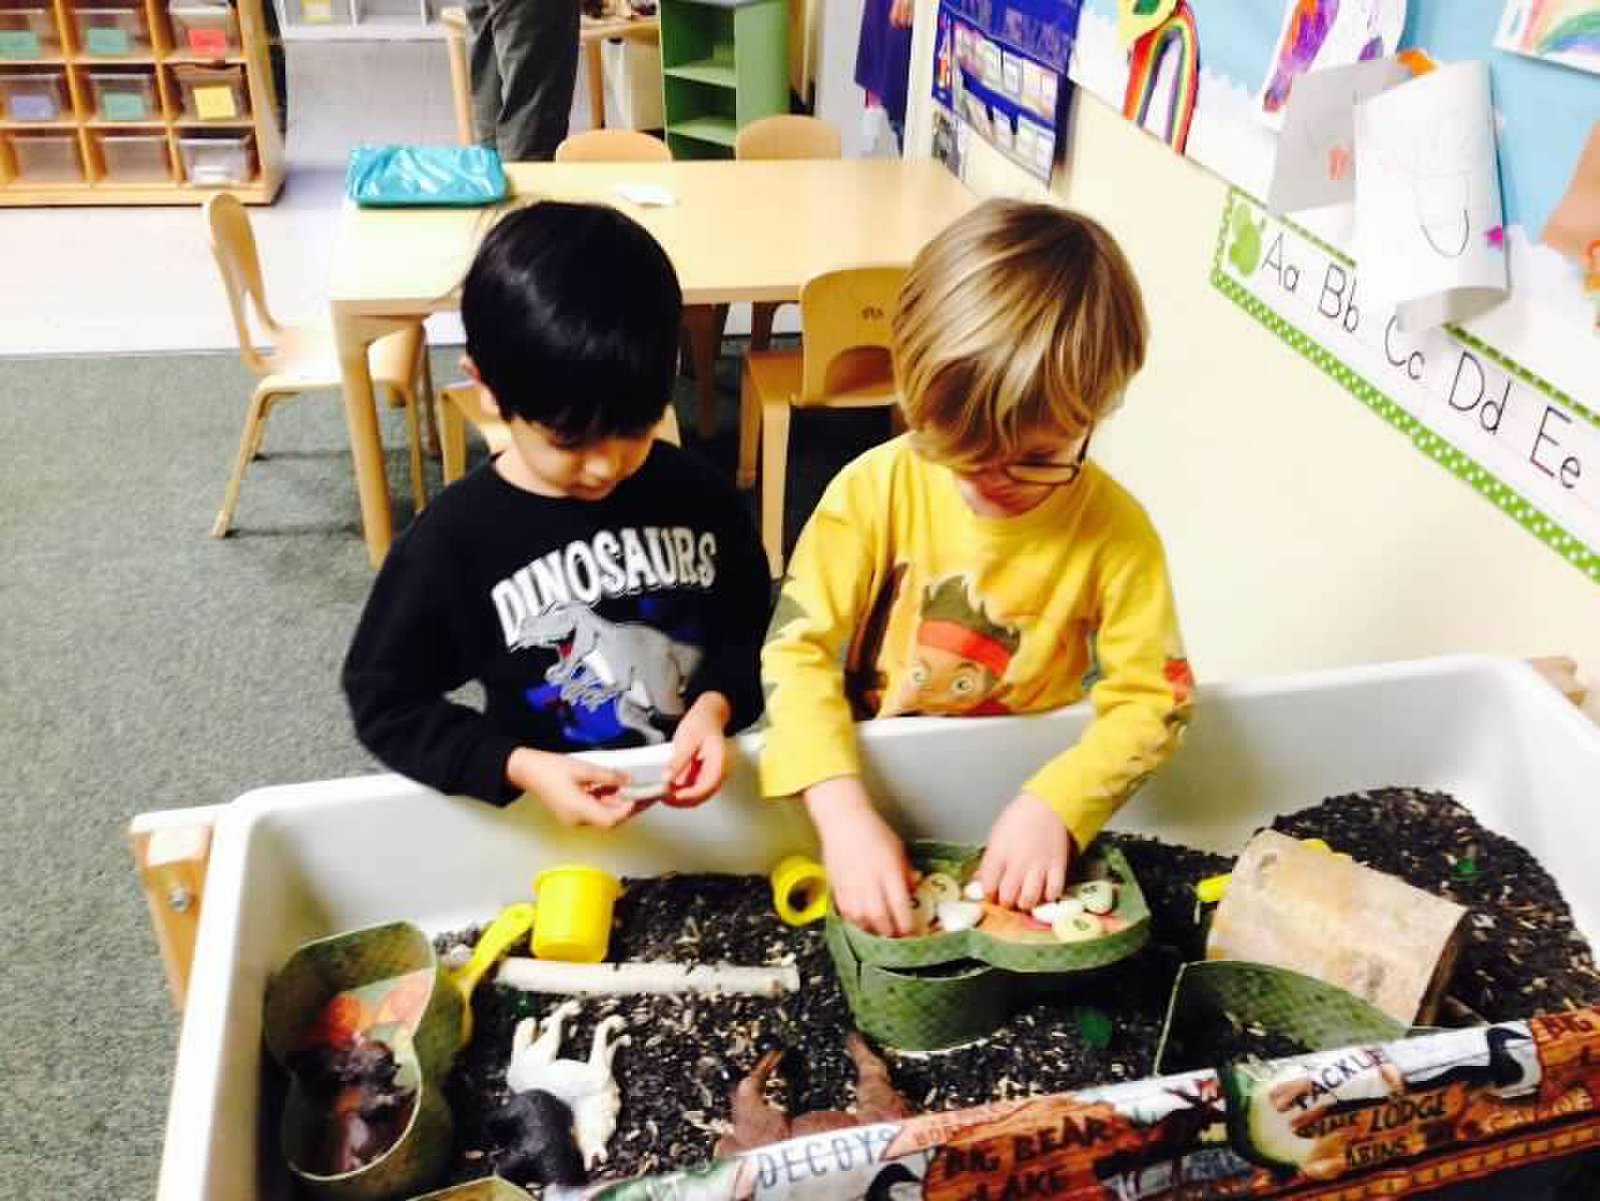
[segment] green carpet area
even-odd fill
[[[370,582],[340,405],[331,392],[280,405],[269,423],[264,456],[247,475],[232,537],[220,542],[208,536],[239,435],[251,381],[234,356],[208,356],[0,361],[0,445],[8,449],[0,484],[0,821],[0,904],[11,919],[7,970],[0,980],[0,1175],[8,1198],[149,1198],[156,1182],[177,1026],[125,842],[127,820],[138,811],[225,802],[252,788],[377,771],[351,733],[336,672]],[[791,533],[834,470],[887,429],[883,413],[830,413],[796,418],[789,498]],[[733,455],[737,358],[721,362],[722,428],[704,453],[729,471]],[[398,525],[410,518],[402,417],[384,413]],[[453,379],[455,352],[439,352],[435,378]],[[685,430],[692,429],[692,408],[679,396]]]

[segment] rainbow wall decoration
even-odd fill
[[[1161,64],[1169,54],[1176,56],[1176,69],[1172,75],[1171,93],[1165,131],[1157,131],[1166,143],[1179,153],[1183,153],[1195,110],[1199,73],[1199,43],[1194,17],[1187,0],[1179,0],[1170,15],[1160,24],[1137,39],[1133,46],[1123,104],[1123,116],[1144,127],[1159,80]]]
[[[1495,41],[1499,48],[1600,74],[1600,0],[1507,0]]]

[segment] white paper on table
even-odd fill
[[[1356,180],[1356,257],[1363,281],[1378,304],[1395,304],[1400,329],[1409,332],[1467,319],[1503,301],[1508,281],[1488,66],[1480,60],[1440,67],[1362,103],[1355,110]]]
[[[1404,29],[1407,0],[1284,0],[1284,17],[1269,69],[1254,99],[1259,117],[1274,129],[1282,128],[1285,108],[1299,78],[1312,71],[1356,63],[1394,54]]]
[[[613,190],[616,194],[641,207],[670,207],[676,204],[676,197],[670,190],[661,185],[637,182],[625,182],[616,185]]]
[[[1352,201],[1355,195],[1354,144],[1354,109],[1357,104],[1410,79],[1412,72],[1391,57],[1340,67],[1318,70],[1300,77],[1291,93],[1277,150],[1267,205],[1278,214]]]

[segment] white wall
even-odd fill
[[[1187,643],[1199,676],[1216,679],[1461,651],[1576,656],[1592,688],[1600,689],[1600,588],[1420,452],[1401,435],[1211,287],[1208,273],[1227,186],[1081,91],[1073,93],[1065,166],[1055,174],[1053,198],[1096,217],[1118,237],[1138,272],[1153,325],[1150,355],[1122,410],[1095,439],[1095,456],[1145,503],[1167,544]],[[967,179],[981,194],[1046,195],[1039,184],[973,137]],[[908,147],[928,146],[931,5],[922,3],[913,58]],[[1600,717],[1600,695],[1588,707]]]

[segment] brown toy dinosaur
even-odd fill
[[[736,1086],[731,1095],[733,1131],[720,1139],[715,1150],[716,1157],[722,1158],[795,1137],[871,1123],[904,1119],[912,1115],[911,1107],[891,1084],[887,1067],[858,1032],[851,1032],[846,1041],[846,1050],[855,1065],[857,1074],[855,1111],[820,1110],[792,1117],[771,1106],[765,1099],[765,1085],[784,1055],[781,1050],[768,1051]]]

